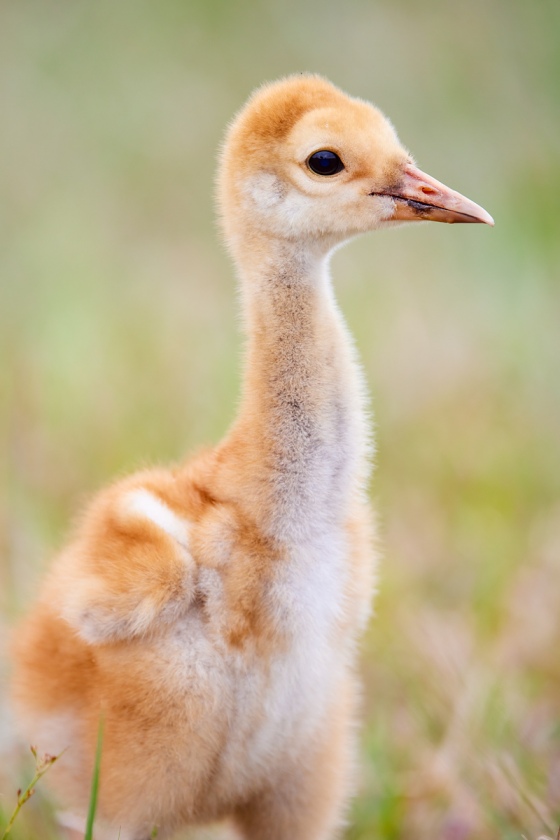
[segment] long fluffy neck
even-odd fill
[[[286,541],[304,539],[307,535],[342,524],[356,492],[360,492],[367,474],[367,438],[363,416],[361,382],[349,337],[333,296],[326,256],[311,254],[287,243],[262,241],[241,259],[243,311],[248,339],[242,399],[239,414],[231,432],[221,448],[221,459],[228,464],[230,479],[254,518],[269,535]]]

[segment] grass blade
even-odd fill
[[[101,758],[103,737],[103,717],[101,717],[99,723],[96,751],[92,780],[86,828],[84,840],[92,840],[93,836],[93,828],[97,804],[99,783]]]

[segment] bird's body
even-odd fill
[[[368,617],[374,571],[371,520],[365,498],[369,449],[360,373],[329,282],[328,255],[334,246],[353,235],[397,219],[469,214],[463,221],[484,220],[480,208],[448,190],[445,203],[419,205],[414,189],[432,197],[443,186],[417,171],[390,126],[374,107],[349,97],[319,77],[301,75],[259,90],[232,125],[224,149],[219,181],[219,198],[226,237],[239,270],[248,344],[242,401],[237,418],[224,442],[174,470],[150,469],[112,485],[92,502],[52,570],[38,603],[19,631],[16,652],[15,698],[25,732],[45,751],[66,753],[51,772],[61,798],[78,816],[85,814],[100,714],[104,721],[98,837],[146,840],[157,825],[160,839],[170,836],[178,826],[232,817],[243,837],[259,840],[327,840],[337,833],[352,786],[352,733],[356,708],[355,645]]]

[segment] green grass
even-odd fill
[[[17,801],[13,811],[8,819],[1,819],[4,826],[0,840],[6,840],[12,833],[16,821],[23,807],[35,793],[35,787],[56,761],[61,757],[50,755],[39,756],[35,747],[31,747],[31,751],[35,762],[35,772],[30,782],[26,785],[25,789],[19,789],[16,795]]]
[[[32,746],[31,751],[35,764],[34,775],[24,789],[18,789],[16,796],[16,804],[9,818],[5,817],[0,809],[0,828],[2,832],[0,840],[7,840],[15,837],[14,828],[18,820],[18,828],[15,833],[19,834],[20,816],[21,810],[36,792],[36,787],[43,777],[57,761],[62,759],[65,751],[56,756],[48,754],[39,755],[36,748]],[[103,738],[103,718],[100,718],[95,756],[92,777],[91,788],[84,840],[93,840],[94,825],[98,799]],[[46,825],[41,828],[41,836],[45,837],[44,831],[50,831]]]
[[[99,787],[103,739],[104,725],[102,716],[99,722],[95,758],[92,779],[90,796],[84,840],[93,840],[93,834],[95,818],[97,808]]]
[[[301,69],[321,71],[350,92],[374,99],[388,113],[422,168],[481,203],[496,217],[496,228],[426,225],[366,237],[335,256],[333,270],[337,293],[357,343],[374,401],[378,455],[371,495],[380,514],[384,557],[376,612],[363,647],[364,694],[360,790],[353,807],[348,839],[533,840],[543,834],[554,838],[560,819],[560,664],[557,633],[560,610],[560,329],[560,152],[560,7],[555,0],[474,0],[467,4],[403,0],[274,2],[204,0],[75,4],[6,0],[0,12],[0,355],[0,637],[37,591],[39,577],[83,500],[109,478],[147,462],[167,462],[221,436],[235,411],[240,346],[232,272],[214,229],[211,180],[223,127],[251,89],[265,79]],[[0,723],[0,826],[28,779],[2,712]],[[39,785],[15,823],[12,840],[58,840],[48,797]],[[1,699],[10,670],[3,654]]]

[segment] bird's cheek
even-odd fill
[[[286,193],[285,187],[274,173],[268,172],[260,172],[245,181],[243,190],[246,203],[251,209],[266,213],[280,204],[285,197]]]
[[[373,200],[374,212],[380,221],[386,221],[391,219],[394,215],[396,201],[390,196],[370,196]]]
[[[354,199],[348,206],[346,215],[351,227],[357,232],[368,232],[376,229],[392,216],[394,212],[394,202],[389,198],[384,198],[378,201],[368,195],[364,195]]]

